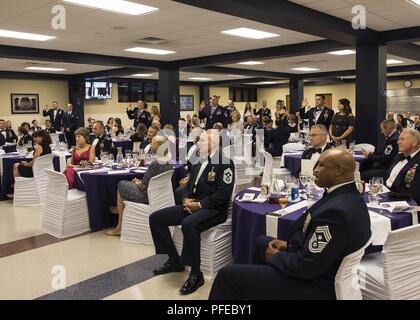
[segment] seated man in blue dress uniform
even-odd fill
[[[217,130],[211,129],[202,134],[199,141],[200,161],[192,166],[188,184],[184,190],[183,205],[176,206],[160,210],[149,216],[150,227],[157,254],[168,254],[169,260],[161,267],[153,271],[157,275],[184,271],[184,265],[191,265],[191,271],[188,279],[179,291],[181,295],[191,294],[204,284],[204,278],[200,268],[201,233],[215,226],[225,222],[228,216],[228,207],[231,200],[235,179],[235,171],[233,162],[223,156],[220,146],[220,136]],[[182,257],[180,258],[172,238],[169,226],[182,225],[183,241]]]
[[[335,277],[344,257],[362,248],[368,241],[371,235],[369,214],[365,201],[357,189],[354,181],[355,161],[353,156],[346,150],[332,148],[322,154],[314,170],[317,185],[327,189],[323,197],[316,203],[299,219],[290,227],[287,242],[264,236],[257,239],[257,261],[260,265],[228,265],[221,269],[216,278],[210,294],[210,299],[218,300],[247,299],[336,299],[335,286]]]

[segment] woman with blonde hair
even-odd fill
[[[124,201],[129,201],[131,202],[148,204],[147,188],[151,179],[156,176],[167,171],[172,170],[172,166],[168,160],[168,142],[166,138],[162,136],[156,136],[152,138],[151,151],[153,159],[146,172],[142,180],[136,178],[131,181],[120,181],[118,185],[117,200],[117,206],[110,208],[111,212],[119,215],[118,223],[115,229],[107,231],[106,234],[110,236],[120,236],[121,232],[123,213],[125,208]]]
[[[150,107],[151,120],[152,124],[154,120],[155,121],[161,122],[161,117],[160,112],[158,107],[154,105]]]

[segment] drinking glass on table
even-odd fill
[[[311,179],[312,178],[308,175],[300,173],[299,178],[300,181],[304,188],[303,189],[306,194],[307,192],[307,186]]]
[[[379,177],[373,177],[370,182],[370,184],[369,193],[371,194],[374,201],[379,203],[378,193],[381,191],[383,184],[383,178]]]
[[[355,150],[355,144],[356,143],[352,142],[349,144],[349,148],[352,154],[354,154]]]
[[[108,163],[107,161],[108,166],[111,166],[114,162],[114,156],[113,154],[109,154],[108,157]]]
[[[290,192],[288,187],[286,183],[284,182],[281,186],[279,192],[279,203],[282,208],[281,213],[283,215],[287,213],[285,209],[289,201]]]

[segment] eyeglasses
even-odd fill
[[[321,136],[324,134],[309,134],[309,137]]]

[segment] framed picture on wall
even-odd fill
[[[194,111],[194,96],[192,95],[181,95],[180,98],[180,110],[183,111]]]
[[[39,112],[39,95],[37,94],[11,94],[11,110],[12,114],[38,114]]]

